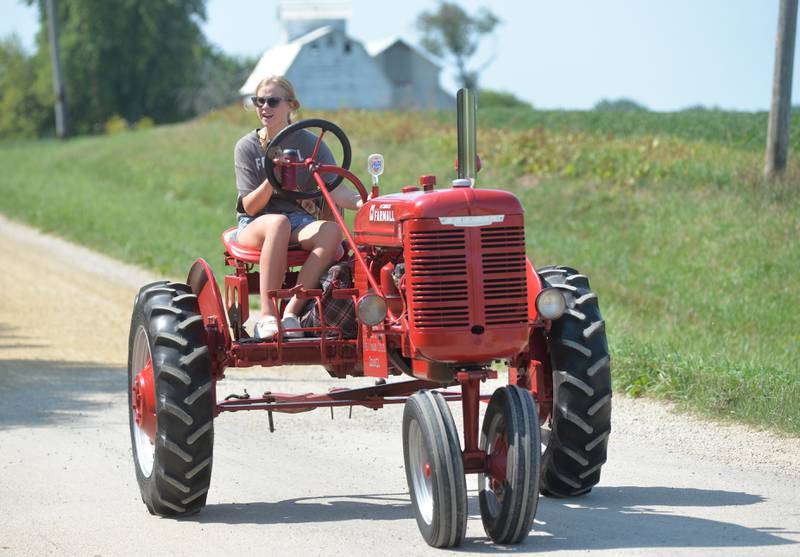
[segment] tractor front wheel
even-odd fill
[[[444,399],[439,392],[423,390],[410,397],[405,404],[403,420],[403,444],[406,475],[419,529],[428,545],[439,548],[458,546],[463,542],[466,530],[467,508],[467,497],[462,455],[455,423]]]
[[[210,482],[213,445],[213,386],[202,318],[196,297],[186,284],[164,282],[147,285],[141,289],[135,300],[130,330],[128,368],[130,430],[137,481],[143,501],[151,513],[162,516],[179,516],[198,512],[205,504]]]
[[[540,443],[538,413],[530,392],[516,386],[510,385],[497,389],[492,396],[484,417],[479,448],[487,454],[488,472],[480,475],[478,482],[480,510],[485,531],[494,542],[504,544],[518,544],[529,534],[538,505],[540,466]]]

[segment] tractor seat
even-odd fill
[[[253,264],[258,264],[260,260],[260,250],[255,248],[244,246],[240,244],[236,241],[237,227],[232,227],[223,232],[221,240],[225,247],[227,254],[240,261]],[[287,259],[288,267],[302,266],[308,256],[309,252],[302,249],[299,243],[291,243],[288,247]]]
[[[255,264],[259,264],[260,258],[260,250],[254,248],[241,245],[236,241],[237,227],[232,227],[223,232],[221,239],[225,247],[226,253],[235,259],[246,263]],[[309,252],[303,249],[299,243],[292,243],[288,245],[287,262],[287,267],[294,267],[303,265],[309,254]],[[344,248],[340,245],[336,258],[337,261],[343,257],[345,252]]]

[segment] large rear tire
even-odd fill
[[[574,269],[566,267],[544,267],[537,271],[545,284],[562,290],[567,300],[567,309],[564,315],[553,322],[548,335],[548,342],[553,372],[553,409],[549,422],[543,426],[542,441],[546,446],[543,457],[541,485],[542,493],[549,496],[566,497],[586,494],[599,482],[602,465],[606,462],[608,438],[611,430],[611,404],[612,392],[609,355],[604,322],[601,316],[596,296],[590,289],[588,278]]]
[[[423,537],[429,545],[439,548],[458,546],[463,542],[466,530],[467,508],[467,496],[462,454],[455,423],[444,399],[439,392],[423,390],[410,397],[405,404],[403,420],[403,444],[406,475],[418,526]]]
[[[540,468],[540,441],[538,415],[535,403],[529,391],[512,385],[495,389],[485,414],[480,439],[480,449],[486,452],[489,463],[489,472],[478,476],[479,499],[482,521],[486,532],[494,542],[504,544],[517,544],[526,538],[532,526],[538,505]]]
[[[144,286],[135,299],[130,331],[128,367],[130,428],[136,476],[143,501],[151,513],[163,516],[179,516],[198,512],[205,504],[211,476],[213,444],[213,385],[202,317],[199,311],[197,298],[186,284],[164,282]]]

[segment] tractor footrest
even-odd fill
[[[322,341],[321,337],[317,336],[306,336],[298,338],[282,338],[282,344],[294,344],[306,342]],[[254,344],[277,345],[278,343],[277,338],[269,340],[265,340],[256,338],[243,338],[239,340],[239,344],[245,344],[250,345]],[[331,338],[329,337],[328,341],[336,340],[335,337]]]
[[[319,337],[305,337],[303,338],[264,341],[260,339],[242,339],[232,345],[232,356],[229,366],[234,367],[247,367],[258,365],[267,367],[292,364],[309,365],[320,364],[325,365],[354,364],[359,360],[357,351],[358,339],[323,339]]]
[[[306,332],[305,336],[294,338],[285,336],[282,340],[282,344],[293,344],[305,342],[322,342],[322,336],[318,328],[313,328]],[[266,340],[250,337],[238,339],[240,344],[261,344],[278,345],[277,335],[274,339]],[[354,340],[352,339],[346,339],[340,335],[339,330],[330,330],[326,336],[327,343],[340,340]]]

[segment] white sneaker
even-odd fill
[[[282,318],[281,323],[282,327],[284,330],[284,337],[289,338],[304,338],[304,331],[286,331],[286,329],[298,329],[302,327],[297,317],[293,315],[287,315]]]
[[[265,340],[272,340],[279,331],[277,319],[275,316],[266,316],[257,322],[254,328],[254,334],[255,338]]]

